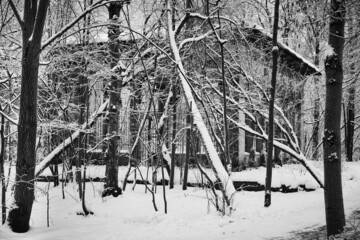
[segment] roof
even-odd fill
[[[321,70],[305,58],[285,44],[281,41],[278,41],[279,53],[280,62],[285,63],[288,67],[304,76],[315,74],[316,75],[321,75]],[[270,52],[272,48],[272,35],[267,32],[263,29],[255,25],[256,26],[250,27],[244,27],[240,28],[241,31],[246,40],[254,44],[258,48],[266,52]]]

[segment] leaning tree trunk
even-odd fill
[[[276,0],[275,3],[274,21],[273,30],[273,47],[272,52],[273,62],[271,82],[270,92],[269,107],[269,121],[268,146],[267,151],[268,149],[267,157],[265,187],[265,201],[264,206],[268,208],[271,204],[271,192],[272,170],[273,144],[274,134],[274,106],[276,86],[276,80],[278,60],[278,56],[279,50],[277,44],[278,21],[279,19],[279,0]]]
[[[213,166],[216,177],[220,180],[221,184],[222,193],[226,204],[231,211],[232,205],[233,196],[235,193],[235,189],[229,175],[225,169],[223,165],[217,152],[207,128],[200,113],[199,109],[196,104],[191,88],[186,78],[186,74],[184,68],[179,52],[179,50],[175,38],[175,33],[172,29],[172,13],[169,0],[166,1],[167,9],[167,14],[168,36],[171,50],[173,54],[178,71],[178,75],[180,79],[180,84],[186,100],[189,107],[191,106],[191,115],[193,116],[194,126],[196,126],[199,131],[199,134],[204,144],[205,149],[208,156]]]
[[[118,185],[118,152],[119,138],[118,134],[119,116],[119,107],[121,102],[120,93],[120,89],[121,83],[117,76],[111,76],[111,80],[108,87],[109,99],[108,118],[107,133],[110,134],[110,138],[108,142],[106,157],[106,188],[108,189],[107,193],[111,192],[114,196],[118,195],[120,191]],[[110,65],[111,69],[116,66],[119,59],[119,47],[117,38],[120,32],[119,27],[114,25],[110,25],[108,34],[109,42],[109,53],[111,58]],[[110,4],[108,8],[109,16],[110,21],[116,22],[119,17],[121,8],[122,8],[122,3],[117,3],[115,2]]]
[[[325,179],[324,184],[325,205],[327,229],[327,233],[328,237],[341,233],[344,230],[345,220],[342,189],[341,168],[341,135],[340,131],[342,95],[343,70],[342,61],[343,57],[344,41],[345,9],[345,0],[331,0],[330,14],[329,37],[328,44],[333,50],[326,57],[325,61],[326,83],[325,121],[324,124],[324,154],[323,158]]]
[[[29,223],[34,197],[34,178],[36,158],[35,153],[37,122],[37,87],[39,64],[39,58],[42,36],[49,0],[40,0],[39,3],[35,0],[24,1],[24,20],[18,19],[22,27],[22,38],[23,42],[22,47],[21,90],[19,119],[18,134],[18,140],[16,171],[16,178],[14,196],[14,205],[11,209],[8,217],[9,225],[14,232],[26,232],[29,228]]]

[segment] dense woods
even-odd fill
[[[184,193],[184,198],[193,189],[201,189],[209,207],[223,216],[241,215],[239,191],[262,191],[265,196],[265,207],[274,208],[273,191],[291,192],[308,191],[322,192],[325,199],[321,204],[325,210],[322,224],[327,226],[326,238],[349,236],[349,226],[344,205],[348,195],[343,193],[344,181],[348,181],[347,169],[356,168],[360,157],[360,122],[358,105],[358,63],[359,15],[360,3],[356,1],[323,0],[319,1],[263,0],[249,1],[171,0],[76,0],[33,0],[25,1],[1,0],[0,17],[0,169],[2,200],[2,223],[14,232],[24,233],[30,230],[33,210],[40,193],[45,195],[47,200],[47,226],[49,222],[50,194],[61,191],[61,201],[69,201],[69,196],[82,205],[77,214],[96,217],[96,209],[91,209],[91,191],[100,193],[96,198],[119,200],[118,205],[141,185],[146,189],[137,197],[150,196],[153,209],[171,215],[173,207],[171,195],[179,191]],[[299,168],[306,179],[291,183]],[[291,177],[273,181],[279,171],[284,171]],[[348,178],[352,181],[360,178],[358,173]],[[255,178],[261,172],[261,181]],[[72,188],[77,194],[68,194]]]

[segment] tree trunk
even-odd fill
[[[37,122],[37,87],[41,41],[49,0],[40,0],[39,3],[35,0],[24,1],[24,19],[22,22],[22,38],[23,42],[22,49],[21,89],[18,135],[18,140],[16,171],[16,181],[14,195],[14,204],[9,213],[8,219],[10,228],[15,232],[27,232],[29,228],[29,223],[34,197],[34,178],[36,158],[35,153]]]
[[[329,38],[328,43],[333,50],[333,52],[327,55],[325,61],[326,83],[325,121],[324,124],[324,154],[323,158],[324,164],[324,172],[325,176],[324,187],[325,205],[326,215],[327,233],[328,237],[333,236],[344,231],[345,220],[343,200],[342,190],[341,167],[341,135],[340,131],[341,115],[342,88],[343,76],[343,68],[342,64],[344,44],[345,7],[345,1],[332,0],[330,10]]]
[[[2,224],[4,224],[6,220],[6,182],[4,171],[5,150],[5,139],[4,135],[5,127],[5,118],[3,114],[1,117],[0,138],[1,142],[0,153],[0,169],[1,189],[2,194],[1,198],[2,210]],[[2,110],[1,107],[0,105],[0,110]]]
[[[347,119],[345,128],[347,133],[345,142],[346,144],[346,153],[347,161],[352,162],[353,160],[353,151],[354,131],[355,127],[354,123],[355,119],[355,96],[356,92],[354,84],[352,84],[349,89],[348,92],[349,96],[347,105],[346,110]]]
[[[108,90],[109,94],[109,111],[108,118],[107,133],[110,134],[110,138],[108,142],[106,157],[106,186],[109,190],[118,192],[118,158],[119,138],[118,134],[119,116],[119,112],[118,110],[121,103],[120,93],[120,89],[121,83],[117,76],[112,76],[110,81]],[[110,67],[113,68],[117,63],[119,59],[119,48],[117,38],[120,33],[119,27],[115,26],[109,26],[108,39],[109,37],[109,53],[111,58],[110,63]],[[109,16],[110,21],[117,22],[122,8],[122,3],[110,3],[108,8]]]
[[[78,155],[76,159],[76,181],[78,185],[79,198],[81,201],[83,192],[82,190],[82,186],[81,167],[83,160],[84,162],[85,156],[84,141],[86,137],[84,133],[80,131],[79,136],[77,140]],[[82,76],[82,74],[78,77],[78,103],[80,107],[79,126],[83,125],[85,121],[84,117],[85,113],[85,108],[87,99],[86,98],[86,86],[87,82],[86,77]],[[82,72],[84,71],[84,65],[86,64],[85,61],[81,61],[80,65],[81,71]]]
[[[274,106],[276,86],[276,80],[278,60],[278,56],[279,50],[277,44],[277,37],[279,14],[279,0],[276,0],[275,3],[274,17],[273,34],[273,43],[272,56],[273,60],[272,73],[270,93],[269,106],[269,117],[268,146],[267,151],[268,149],[267,158],[266,168],[265,191],[265,201],[264,206],[268,208],[271,204],[271,192],[272,170],[273,144],[274,134]]]
[[[312,147],[312,158],[316,160],[318,160],[318,152],[317,148],[319,143],[319,135],[320,115],[320,92],[319,94],[320,77],[318,76],[314,76],[315,94],[316,94],[314,104],[314,110],[313,114],[314,122],[313,130]],[[319,67],[320,47],[320,29],[319,28],[316,24],[316,30],[319,30],[319,31],[314,32],[315,42],[315,59],[314,63],[316,67]]]
[[[176,117],[177,111],[177,107],[176,103],[177,97],[177,88],[175,83],[172,88],[173,95],[172,96],[173,109],[172,128],[172,136],[171,153],[171,157],[172,159],[170,169],[170,181],[169,186],[170,184],[170,189],[174,188],[174,183],[175,167],[175,163],[176,145],[175,140],[176,136],[176,132],[177,122],[176,124],[177,115]]]
[[[187,125],[188,129],[186,131],[186,156],[185,158],[184,169],[183,184],[182,189],[185,190],[187,189],[188,177],[188,173],[189,165],[191,154],[191,138],[192,124],[190,112],[192,111],[190,106],[190,111],[187,115],[186,118]]]
[[[354,36],[355,32],[355,28],[357,21],[355,20],[356,16],[356,10],[359,10],[359,7],[353,6],[349,9],[348,26],[348,34],[350,39],[355,38],[351,41],[349,41],[350,44],[349,49],[350,53],[349,55],[350,63],[350,67],[349,72],[350,78],[356,78],[351,81],[350,85],[347,91],[348,93],[348,99],[346,108],[345,137],[345,146],[346,150],[345,150],[347,161],[353,161],[353,155],[354,133],[355,127],[354,123],[355,119],[355,102],[356,86],[356,82],[358,77],[356,71],[355,61],[357,49],[357,43],[358,37]]]

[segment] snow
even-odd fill
[[[162,153],[163,157],[170,167],[171,164],[171,158],[168,148],[167,149],[166,144],[163,144],[162,147]]]
[[[272,192],[272,205],[268,208],[263,207],[264,197],[264,192],[237,192],[234,197],[234,210],[230,216],[222,216],[216,211],[206,196],[211,194],[202,188],[190,188],[183,192],[178,184],[173,190],[166,189],[168,208],[168,214],[165,214],[162,197],[162,188],[158,187],[155,197],[159,211],[155,212],[152,203],[151,193],[145,193],[144,185],[137,185],[134,191],[128,190],[117,198],[110,197],[102,199],[100,195],[102,183],[88,183],[86,196],[87,204],[94,214],[87,217],[76,215],[81,210],[81,206],[77,199],[77,186],[71,182],[65,189],[66,198],[62,200],[61,187],[51,188],[49,192],[50,200],[50,227],[47,229],[46,206],[46,195],[41,191],[36,189],[36,197],[30,222],[31,228],[29,232],[22,234],[12,233],[7,226],[0,227],[0,239],[15,240],[44,240],[50,239],[54,240],[73,239],[85,240],[100,239],[104,240],[111,239],[141,239],[154,240],[177,239],[181,240],[192,239],[223,239],[227,240],[238,239],[269,239],[273,237],[287,236],[289,232],[296,231],[308,230],[325,224],[324,196],[322,188],[312,192],[300,192],[287,194],[276,192]],[[343,164],[343,183],[345,209],[347,216],[353,211],[360,208],[360,162]],[[47,183],[38,183],[39,188],[46,189]],[[257,170],[253,170],[253,175],[262,175]],[[91,169],[89,169],[89,174],[94,174]]]
[[[272,187],[279,188],[283,185],[288,186],[293,189],[297,189],[300,185],[304,185],[308,189],[318,189],[320,186],[316,181],[310,174],[302,165],[296,164],[289,164],[282,167],[277,166],[273,168],[272,175]],[[266,167],[260,167],[256,169],[251,169],[247,171],[232,173],[230,178],[234,181],[249,181],[256,182],[262,185],[265,185]]]
[[[335,54],[333,47],[331,46],[327,43],[325,43],[325,45],[323,49],[325,58],[327,56],[331,56]]]

